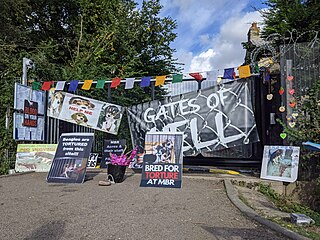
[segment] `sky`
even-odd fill
[[[168,16],[177,21],[177,30],[176,28],[177,38],[171,45],[176,51],[174,57],[178,59],[178,62],[183,63],[184,73],[209,71],[240,66],[244,61],[245,52],[242,48],[241,42],[247,41],[247,34],[252,22],[257,22],[258,26],[263,24],[261,15],[257,9],[261,9],[266,7],[262,2],[265,0],[159,0],[163,7],[160,17]]]

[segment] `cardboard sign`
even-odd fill
[[[91,150],[93,142],[94,137],[94,133],[67,133],[61,135],[56,153],[47,177],[47,182],[52,183],[83,183],[86,171],[87,161],[89,157]]]
[[[17,172],[25,172],[29,171],[42,172],[48,172],[50,168],[57,148],[57,144],[18,144],[17,147],[15,170]]]
[[[121,155],[126,145],[126,140],[124,139],[121,140],[104,140],[104,144],[103,157],[100,167],[103,168],[107,168],[107,166],[111,161],[110,153],[111,154]]]
[[[285,182],[293,182],[297,180],[298,171],[299,159],[300,148],[292,146],[265,146],[264,149],[262,165],[261,171],[261,175],[260,177],[264,179],[280,181]]]
[[[182,180],[182,168],[183,156],[182,149],[183,137],[183,133],[147,133],[145,141],[145,152],[143,165],[142,170],[142,177],[140,185],[142,187],[154,187],[177,188],[181,188]]]

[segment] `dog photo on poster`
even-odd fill
[[[65,133],[61,135],[58,145],[57,150],[47,177],[47,183],[83,183],[85,176],[86,171],[87,163],[91,150],[93,142],[94,137],[94,133]]]
[[[142,177],[140,185],[142,187],[154,187],[177,188],[181,188],[182,180],[182,171],[183,155],[182,151],[183,137],[183,133],[163,133],[158,132],[154,133],[147,133],[145,140],[145,153],[143,158]]]
[[[263,161],[262,160],[261,176],[259,176],[263,179],[273,180],[285,182],[295,182],[297,179],[298,172],[299,158],[300,148],[293,146],[264,146]]]
[[[124,108],[117,105],[96,100],[72,94],[59,91],[49,91],[48,106],[48,116],[76,124],[106,132],[112,134],[117,134],[121,121],[123,114]]]

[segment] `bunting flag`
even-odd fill
[[[70,82],[68,90],[70,92],[75,92],[76,91],[78,86],[79,80],[74,80],[70,81]]]
[[[66,81],[58,81],[56,84],[55,90],[58,91],[63,91],[64,89],[64,88]]]
[[[116,88],[120,85],[121,79],[122,78],[113,78],[112,81],[110,88]]]
[[[156,79],[155,86],[159,86],[164,85],[164,83],[166,78],[165,74],[164,76],[156,76]]]
[[[85,80],[83,85],[81,89],[86,90],[90,90],[93,80]]]
[[[227,68],[229,69],[224,69],[224,73],[223,78],[226,79],[234,79],[235,77],[235,75],[234,68]]]
[[[135,78],[126,78],[125,89],[131,89],[135,86],[134,85]]]
[[[218,76],[218,72],[216,71],[209,71],[205,73],[207,74],[206,79],[208,81],[217,81]]]
[[[50,81],[47,81],[43,83],[41,90],[46,90],[46,91],[50,90],[51,86],[51,84],[54,82]]]
[[[183,74],[174,74],[173,76],[172,83],[175,83],[182,82],[183,76]]]
[[[239,78],[246,78],[251,76],[250,67],[249,65],[244,65],[246,66],[241,66],[238,68],[239,74]]]
[[[107,80],[97,80],[96,88],[99,89],[103,89],[104,88],[105,82]]]
[[[41,83],[39,82],[32,82],[32,90],[40,90],[41,88]]]
[[[150,83],[151,77],[143,77],[141,80],[140,87],[146,87],[150,86]]]
[[[201,74],[199,73],[190,73],[189,75],[196,79],[197,81],[201,81],[203,78]]]

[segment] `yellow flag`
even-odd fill
[[[85,80],[83,85],[82,88],[84,90],[90,90],[93,80]]]
[[[238,68],[239,72],[239,78],[246,78],[251,76],[250,67],[249,65],[244,65],[246,66],[241,66]]]
[[[165,75],[163,76],[156,76],[156,79],[155,86],[159,86],[164,84],[166,76]]]

